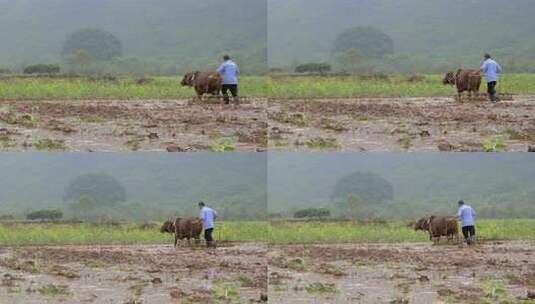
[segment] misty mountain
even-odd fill
[[[334,40],[345,29],[358,26],[372,26],[383,31],[393,39],[395,55],[392,61],[396,62],[407,56],[419,63],[422,70],[433,68],[478,65],[484,52],[490,52],[505,63],[506,70],[510,71],[516,68],[533,69],[532,61],[535,57],[535,44],[532,38],[535,30],[535,21],[531,17],[535,11],[532,1],[526,0],[501,1],[497,0],[442,1],[410,0],[399,1],[382,0],[268,0],[268,60],[271,67],[285,66],[312,61],[329,61]]]
[[[269,212],[291,214],[297,210],[312,207],[324,207],[335,208],[335,202],[330,197],[337,181],[346,176],[355,172],[371,172],[387,180],[393,187],[393,199],[385,205],[374,202],[363,202],[369,205],[378,206],[386,217],[399,217],[430,212],[454,212],[458,200],[463,199],[479,207],[496,207],[497,216],[521,216],[522,214],[508,214],[508,209],[528,210],[535,215],[535,158],[529,154],[504,153],[500,154],[471,153],[451,154],[429,153],[392,154],[376,153],[372,154],[362,153],[355,154],[347,153],[312,154],[270,153],[268,160],[268,202]]]
[[[266,62],[266,43],[267,27],[266,0],[230,0],[226,1],[210,0],[197,1],[191,0],[163,0],[141,1],[119,0],[22,0],[16,1],[0,0],[0,40],[2,45],[0,49],[0,65],[23,65],[41,62],[59,62],[62,45],[69,34],[81,28],[98,28],[109,32],[119,38],[123,45],[125,57],[132,57],[148,62],[157,62],[177,65],[185,69],[195,67],[214,67],[224,53],[231,53],[242,64],[244,72],[262,69]]]
[[[228,209],[226,214],[233,217],[251,218],[266,213],[266,156],[261,153],[233,153],[229,154],[199,153],[177,155],[145,153],[132,154],[114,153],[109,154],[77,153],[47,154],[37,153],[7,153],[0,156],[0,214],[16,213],[20,215],[36,209],[57,208],[67,211],[71,202],[64,202],[63,197],[70,182],[81,175],[92,173],[109,175],[119,181],[126,189],[126,203],[118,205],[114,213],[128,216],[130,207],[138,209],[137,217],[145,213],[149,219],[153,215],[174,213],[196,215],[197,202],[202,200],[215,208]]]

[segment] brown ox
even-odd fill
[[[450,241],[458,240],[458,225],[456,217],[432,216],[428,218],[422,218],[418,220],[414,226],[414,230],[421,230],[428,231],[430,240],[434,240],[435,242],[439,242],[441,236],[446,236]]]
[[[160,232],[165,233],[174,233],[175,237],[174,246],[177,247],[179,240],[187,239],[189,245],[190,243],[190,239],[194,239],[198,242],[200,240],[200,236],[203,229],[202,224],[202,220],[194,218],[176,218],[173,222],[170,218],[164,223],[160,229]]]
[[[202,72],[197,71],[191,72],[185,74],[181,82],[181,86],[189,86],[194,88],[198,98],[202,101],[202,96],[205,94],[210,94],[214,96],[220,96],[222,85],[222,78],[218,72]]]
[[[456,73],[449,71],[445,76],[443,80],[443,84],[446,85],[448,84],[456,86],[459,98],[460,101],[462,92],[467,91],[470,97],[472,96],[472,93],[478,93],[480,88],[481,82],[482,77],[480,71],[476,69],[471,70],[467,69],[466,70],[458,69]]]

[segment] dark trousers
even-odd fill
[[[236,84],[223,84],[222,87],[222,94],[225,101],[225,102],[229,102],[228,90],[231,94],[235,99],[238,95],[238,85]]]
[[[462,227],[462,232],[464,237],[468,244],[471,244],[473,240],[475,237],[475,227],[473,226],[466,226]]]
[[[496,81],[492,81],[487,83],[487,91],[491,100],[494,101],[496,97],[496,90],[495,88],[497,83]]]
[[[207,242],[212,242],[213,240],[212,234],[214,229],[212,228],[208,228],[210,229],[205,229],[204,232],[204,237]]]

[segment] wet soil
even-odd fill
[[[392,98],[298,99],[270,99],[268,105],[269,135],[269,149],[293,151],[316,150],[374,151],[466,151],[471,152],[482,151],[499,141],[506,145],[499,150],[510,151],[527,151],[530,145],[535,147],[535,96],[514,96],[514,100],[491,103],[487,101],[456,102],[452,97]]]
[[[480,243],[470,248],[457,245],[434,245],[427,243],[367,244],[350,244],[271,246],[268,256],[269,270],[269,303],[518,303],[527,297],[528,291],[535,289],[535,242],[519,242],[492,242]]]
[[[56,246],[40,247],[0,248],[0,303],[252,303],[261,302],[267,293],[267,280],[266,245],[252,243],[241,243],[210,250],[199,247],[181,247],[176,249],[169,245],[125,246]]]
[[[62,101],[0,101],[0,150],[14,151],[38,150],[95,151],[109,152],[130,151],[158,151],[183,152],[211,150],[214,144],[222,144],[221,140],[230,139],[224,145],[231,147],[235,150],[252,152],[265,149],[267,144],[267,134],[266,100],[259,98],[244,99],[240,105],[222,105],[212,102],[200,102],[187,99],[179,100],[88,100]]]

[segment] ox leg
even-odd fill
[[[174,247],[176,248],[178,244],[178,238],[176,234],[175,233]]]

